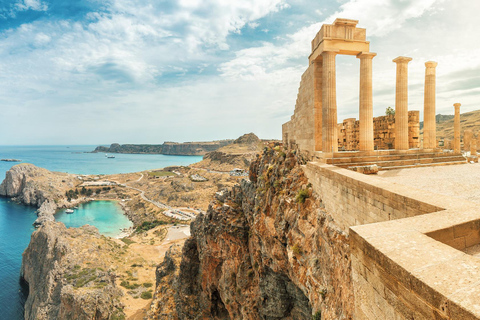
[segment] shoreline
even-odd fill
[[[61,210],[65,210],[70,208],[74,208],[79,205],[81,205],[92,202],[98,201],[102,201],[115,202],[116,206],[119,207],[123,215],[127,217],[128,221],[132,224],[130,227],[124,228],[120,228],[120,232],[117,235],[113,236],[104,235],[99,231],[104,236],[116,239],[120,239],[125,238],[131,236],[135,232],[136,228],[134,222],[129,215],[127,211],[129,209],[126,204],[118,200],[114,199],[96,199],[90,198],[84,201],[80,201],[68,207],[57,208],[54,214],[53,213],[54,218]],[[62,222],[55,219],[55,222]],[[91,225],[93,226],[99,229],[95,225]],[[70,227],[73,228],[80,228],[78,227]]]

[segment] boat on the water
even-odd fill
[[[105,154],[105,157],[110,158],[115,158],[115,156],[111,155],[110,156],[107,154]]]
[[[68,214],[70,214],[74,212],[75,211],[71,209],[67,209],[64,211]]]
[[[23,160],[15,159],[0,159],[0,161],[9,162],[20,162]]]

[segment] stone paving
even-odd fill
[[[480,203],[480,164],[471,164],[444,166],[404,169],[385,171],[378,172],[378,177],[386,180],[390,182],[407,186],[422,190],[426,190],[430,192],[468,200],[474,202]]]

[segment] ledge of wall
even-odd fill
[[[315,190],[323,200],[327,210],[342,228],[349,228],[353,285],[355,296],[355,319],[480,319],[480,258],[459,251],[480,242],[480,211],[477,204],[462,200],[390,183],[377,178],[319,163],[308,163],[304,169]]]

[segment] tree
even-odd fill
[[[385,114],[388,116],[392,116],[393,115],[394,117],[395,113],[395,110],[391,107],[390,106],[386,108],[386,110]]]

